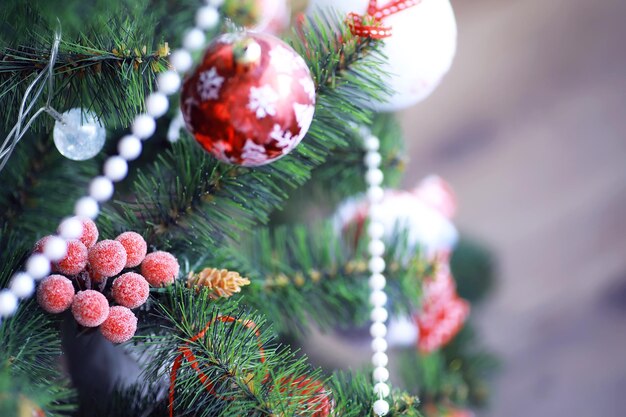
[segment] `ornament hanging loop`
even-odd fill
[[[359,37],[375,39],[382,39],[392,36],[392,26],[384,25],[383,20],[387,17],[417,5],[423,0],[395,0],[390,2],[385,6],[379,8],[377,0],[370,0],[366,16],[361,16],[356,13],[349,13],[346,19],[346,22],[352,34]]]
[[[61,39],[61,30],[57,29],[51,49],[49,62],[26,89],[18,113],[18,120],[8,134],[0,147],[0,172],[4,168],[17,144],[28,130],[33,123],[41,113],[46,112],[59,114],[51,108],[50,103],[51,103],[54,89],[54,68],[58,54],[58,50]],[[45,105],[37,110],[29,119],[28,116],[35,104],[43,92],[47,83],[48,93],[46,100]],[[33,96],[28,100],[32,92]]]

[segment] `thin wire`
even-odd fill
[[[38,116],[45,111],[49,112],[51,108],[50,104],[52,100],[54,91],[54,68],[58,54],[58,50],[61,38],[61,32],[59,28],[55,33],[54,40],[51,50],[49,62],[33,81],[27,88],[22,99],[18,114],[18,120],[5,139],[0,149],[0,172],[4,168],[16,146]],[[47,80],[48,92],[45,105],[39,109],[25,122],[26,119],[46,87]],[[36,91],[27,106],[28,99],[31,93],[36,87]]]

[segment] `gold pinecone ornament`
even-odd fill
[[[210,292],[210,297],[214,299],[222,297],[227,298],[241,291],[241,287],[251,284],[249,279],[240,276],[239,272],[230,271],[223,269],[219,270],[215,268],[206,268],[198,273],[190,272],[188,276],[187,283],[189,288],[196,288],[198,292],[202,287],[206,287]]]

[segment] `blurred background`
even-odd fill
[[[622,0],[567,0],[507,2],[493,0],[453,1],[459,25],[459,47],[453,69],[432,97],[401,115],[411,154],[405,187],[411,187],[426,174],[438,173],[450,182],[458,193],[461,208],[456,222],[464,233],[488,245],[499,264],[498,283],[487,301],[472,311],[485,345],[497,351],[503,364],[494,384],[491,409],[478,415],[487,417],[624,416],[626,405],[626,200],[626,27],[626,3]]]

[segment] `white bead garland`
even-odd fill
[[[141,114],[136,116],[134,121],[132,125],[132,133],[137,137],[144,140],[147,139],[153,135],[156,129],[156,123],[155,119],[151,116],[147,114]]]
[[[123,157],[119,156],[113,156],[108,158],[104,165],[103,170],[106,177],[110,180],[116,182],[123,180],[126,176],[128,172],[128,165],[126,161]]]
[[[134,160],[139,157],[142,151],[142,145],[139,139],[132,135],[127,135],[122,138],[118,144],[118,151],[121,157],[128,161]]]
[[[14,275],[10,282],[9,289],[16,297],[24,299],[29,297],[33,294],[35,287],[34,281],[32,277],[26,273],[19,273]]]
[[[379,139],[373,135],[365,134],[364,145],[366,152],[364,159],[364,164],[367,168],[365,179],[367,186],[367,195],[370,205],[370,222],[367,229],[367,233],[370,240],[368,244],[368,252],[370,256],[368,267],[371,274],[369,281],[370,293],[369,301],[372,306],[370,333],[372,337],[372,351],[373,349],[372,363],[375,367],[372,375],[374,383],[374,393],[378,398],[373,405],[373,411],[378,416],[385,416],[389,411],[389,403],[384,399],[390,394],[390,387],[385,383],[389,378],[389,372],[386,367],[388,363],[388,357],[386,353],[388,346],[385,336],[387,335],[387,327],[385,323],[389,315],[385,307],[388,298],[385,292],[386,280],[383,274],[386,266],[383,256],[385,251],[385,245],[382,239],[385,233],[384,224],[380,221],[383,214],[379,204],[384,196],[384,191],[381,186],[384,180],[384,175],[380,167],[383,158],[378,151],[380,147]]]
[[[99,207],[98,203],[94,198],[89,196],[90,197],[83,197],[78,200],[75,205],[75,214],[80,218],[87,218],[94,219],[98,216],[99,212]]]
[[[98,176],[91,181],[89,188],[89,195],[81,198],[76,202],[74,209],[75,216],[66,218],[60,223],[57,236],[49,238],[43,248],[43,253],[34,253],[25,261],[25,272],[18,272],[12,277],[8,288],[0,290],[0,319],[11,316],[17,311],[19,299],[24,299],[33,295],[35,288],[34,281],[43,279],[51,273],[51,263],[62,259],[67,252],[67,241],[79,238],[83,230],[81,218],[95,219],[99,213],[99,202],[104,202],[112,197],[114,190],[114,183],[125,178],[128,172],[127,162],[137,159],[142,151],[141,140],[145,140],[152,136],[156,129],[156,119],[164,115],[169,108],[169,96],[174,94],[181,88],[181,78],[178,72],[185,72],[193,66],[191,52],[203,47],[206,39],[203,29],[214,29],[220,20],[218,8],[223,4],[223,0],[207,0],[207,6],[201,7],[196,16],[196,27],[187,32],[184,38],[183,49],[176,50],[170,58],[171,69],[158,75],[157,80],[158,91],[151,93],[146,99],[146,113],[137,115],[131,126],[132,133],[121,138],[117,148],[119,155],[108,158],[103,167],[104,176]]]
[[[0,317],[7,317],[13,315],[17,309],[18,305],[18,300],[15,294],[8,289],[3,289],[5,290],[0,291]]]
[[[64,258],[67,253],[67,246],[64,239],[60,237],[56,236],[52,236],[46,240],[43,249],[43,253],[45,257],[49,260],[53,262],[59,261]]]
[[[156,92],[149,95],[146,100],[146,109],[148,115],[154,118],[158,118],[164,115],[167,111],[169,107],[169,102],[166,95],[160,92]]]
[[[197,28],[193,28],[187,32],[184,36],[183,41],[183,47],[190,51],[195,51],[200,49],[204,46],[205,40],[205,34],[201,29]]]
[[[114,191],[114,187],[112,181],[108,178],[104,176],[98,176],[92,180],[90,184],[89,191],[91,198],[98,202],[104,202],[108,200],[112,197]]]

